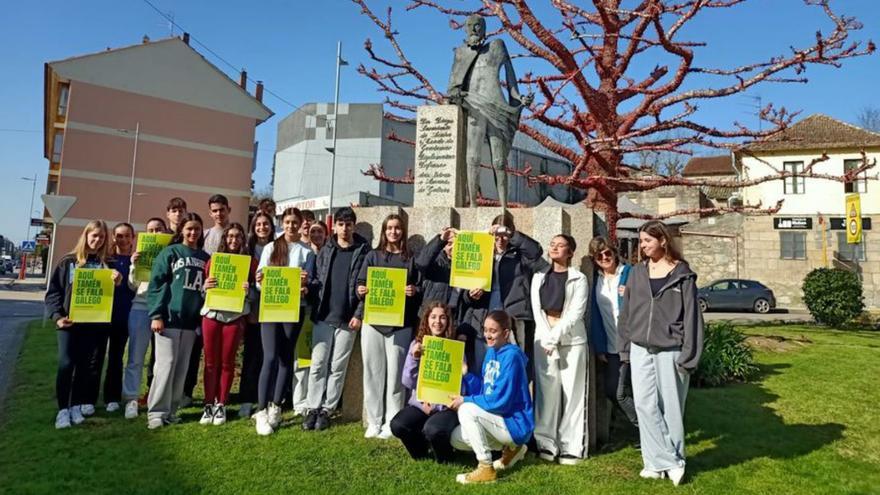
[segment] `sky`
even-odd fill
[[[225,0],[148,0],[193,36],[192,45],[213,63],[237,80],[237,71],[244,67],[252,80],[263,80],[268,92],[263,100],[277,115],[257,128],[259,147],[255,180],[258,190],[269,185],[277,122],[305,103],[333,100],[336,44],[342,42],[343,56],[350,64],[342,71],[340,102],[381,102],[384,98],[371,81],[355,72],[359,63],[371,64],[362,44],[370,37],[380,54],[391,55],[382,35],[350,0],[260,0],[245,2]],[[39,196],[45,189],[48,164],[42,153],[43,64],[49,61],[139,43],[145,34],[155,40],[172,35],[170,24],[144,0],[45,0],[38,2],[16,2],[15,9],[5,8],[0,27],[0,154],[0,234],[19,242],[26,237],[33,183],[23,179],[37,177],[33,217],[39,217],[43,208]],[[697,50],[697,65],[730,67],[786,53],[790,45],[800,46],[810,42],[819,28],[829,32],[830,24],[816,7],[805,7],[802,0],[751,0],[735,8],[712,11],[695,19],[682,33],[683,38],[709,44]],[[808,84],[763,85],[743,95],[705,103],[698,114],[703,122],[728,128],[734,120],[756,126],[755,99],[802,111],[802,117],[819,112],[854,123],[860,110],[869,106],[880,108],[876,82],[880,74],[880,54],[844,61],[842,68],[810,67],[807,72]],[[421,10],[406,13],[404,0],[368,1],[384,19],[385,5],[394,6],[394,26],[410,59],[440,89],[445,89],[453,48],[462,41],[462,32],[450,30],[446,17]],[[839,0],[831,2],[836,12],[857,17],[865,26],[852,39],[880,41],[880,3],[875,0]],[[644,60],[632,70],[642,75],[664,60]],[[547,2],[531,1],[538,15],[545,15]],[[529,67],[526,58],[514,61],[520,75]],[[453,0],[446,3],[459,9],[467,5],[465,1]],[[220,60],[198,43],[202,43],[224,60]]]

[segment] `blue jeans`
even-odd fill
[[[127,363],[124,370],[122,393],[123,401],[129,401],[139,399],[146,352],[152,336],[151,323],[146,310],[132,309],[129,315],[128,324],[128,334],[129,338]]]

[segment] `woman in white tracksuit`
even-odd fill
[[[531,287],[531,303],[536,324],[535,341],[535,436],[540,458],[565,465],[573,465],[579,462],[583,454],[585,385],[587,358],[587,341],[584,317],[588,301],[588,284],[586,276],[570,265],[576,248],[575,239],[561,233],[552,239],[548,251],[552,264],[550,268],[533,276]]]

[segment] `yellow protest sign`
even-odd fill
[[[860,203],[860,195],[857,193],[846,195],[846,232],[848,244],[860,244],[862,239],[862,223]]]
[[[217,287],[207,290],[205,304],[207,308],[220,311],[242,312],[247,291],[242,286],[248,280],[248,276],[251,260],[250,256],[225,253],[216,253],[211,257],[209,275],[217,280]]]
[[[404,323],[405,303],[405,290],[407,278],[407,269],[391,268],[369,267],[367,274],[367,283],[368,293],[365,300],[365,308],[364,323],[371,325],[378,325],[402,327]]]
[[[172,238],[172,234],[158,233],[152,233],[140,232],[137,237],[136,253],[139,253],[136,265],[134,267],[136,280],[144,282],[149,280],[151,270],[153,262],[157,255],[164,247],[168,246]]]
[[[450,286],[466,289],[482,289],[486,291],[491,291],[494,242],[494,237],[490,233],[461,231],[455,236],[453,245],[450,281]]]
[[[462,367],[465,347],[465,343],[461,341],[429,336],[425,336],[422,343],[422,355],[420,361],[416,395],[419,401],[435,404],[449,404],[451,395],[459,395],[461,390],[462,376]]]
[[[111,269],[97,269],[75,268],[70,304],[70,311],[69,318],[75,323],[107,323],[111,321],[114,292],[114,286]]]
[[[296,352],[295,356],[297,361],[297,368],[306,368],[310,367],[311,361],[311,352],[313,329],[313,325],[311,321],[306,321],[303,325],[296,344]]]
[[[299,322],[300,316],[301,268],[295,267],[266,266],[262,268],[262,274],[259,317],[259,322]]]

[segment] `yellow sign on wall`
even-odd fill
[[[450,280],[450,286],[466,289],[482,289],[486,291],[491,290],[493,265],[494,238],[490,233],[476,232],[468,232],[462,231],[455,236],[452,253]]]
[[[114,295],[113,269],[93,269],[77,268],[74,272],[74,277],[70,303],[70,310],[69,319],[76,323],[107,323],[111,321]]]
[[[846,231],[848,244],[860,244],[862,239],[862,223],[860,203],[860,195],[856,193],[846,195]]]

